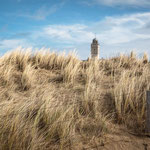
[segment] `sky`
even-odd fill
[[[150,55],[150,0],[0,0],[0,56],[11,50],[19,46],[25,48],[32,47],[33,49],[50,48],[51,51],[61,52],[64,51],[68,53],[75,50],[80,59],[87,59],[90,54],[90,46],[93,38],[97,38],[99,42],[100,46],[100,58],[106,58],[118,55],[119,53],[123,53],[127,54],[131,51],[135,51],[138,56],[142,56],[143,53],[146,52]]]

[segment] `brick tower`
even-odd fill
[[[99,59],[99,44],[97,39],[95,38],[94,38],[91,45],[91,59],[95,58],[98,59]]]

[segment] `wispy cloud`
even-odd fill
[[[150,5],[150,1],[148,0],[92,0],[88,1],[86,0],[82,2],[84,2],[84,3],[89,5],[93,4],[97,4],[109,6],[121,6],[125,7],[123,6],[139,7],[149,7]]]
[[[107,17],[101,22],[97,23],[96,27],[97,29],[99,25],[102,28],[99,28],[100,32],[99,34],[98,32],[98,37],[102,39],[105,43],[114,44],[119,43],[123,43],[139,39],[145,39],[150,38],[150,35],[139,31],[142,30],[149,31],[149,29],[147,27],[150,21],[150,13],[143,13],[141,14],[127,15],[115,17]]]
[[[45,27],[40,31],[40,35],[38,32],[38,36],[43,36],[47,37],[51,39],[59,40],[62,44],[62,42],[77,43],[85,43],[89,42],[94,36],[96,32],[97,33],[97,37],[104,43],[109,44],[115,44],[124,43],[135,40],[140,39],[145,39],[150,38],[150,35],[146,33],[149,32],[150,24],[150,13],[139,13],[137,14],[120,16],[112,17],[105,17],[105,19],[101,21],[88,25],[81,24],[65,25],[50,25]],[[144,31],[146,32],[139,32],[141,31],[145,30]]]
[[[50,25],[46,27],[43,28],[43,30],[42,34],[43,34],[47,36],[52,39],[59,40],[62,44],[62,42],[69,43],[83,43],[89,41],[90,41],[90,39],[95,35],[92,32],[88,31],[87,32],[88,26],[80,24],[75,24],[73,25]]]
[[[19,39],[23,39],[27,38],[31,36],[32,32],[19,32],[14,34],[10,37],[13,38],[14,38],[17,39],[15,38]]]
[[[89,54],[90,50],[90,44],[92,40],[95,36],[95,32],[100,44],[101,53],[99,54],[103,57],[121,52],[128,52],[132,50],[136,50],[139,53],[146,51],[150,54],[150,12],[148,13],[139,13],[127,15],[115,16],[110,17],[106,17],[102,20],[94,23],[82,24],[60,25],[62,24],[49,25],[42,27],[35,31],[30,31],[30,39],[26,34],[22,33],[17,37],[21,36],[25,37],[19,40],[19,38],[15,37],[17,39],[4,40],[0,42],[0,48],[13,48],[20,45],[29,45],[36,46],[40,42],[40,46],[44,46],[54,48],[61,49],[59,50],[66,49],[76,49],[81,57],[86,59]],[[28,44],[31,42],[32,40],[32,44]]]
[[[28,47],[32,46],[28,43],[30,42],[28,42],[24,39],[20,40],[21,39],[4,39],[6,40],[1,40],[0,43],[0,49],[3,50],[8,50],[13,49],[19,46]]]
[[[95,33],[97,33],[97,38],[99,39],[100,45],[103,50],[103,55],[107,55],[107,50],[109,54],[116,52],[116,53],[121,52],[130,51],[134,49],[137,51],[140,49],[141,52],[144,52],[145,50],[149,50],[149,54],[150,52],[150,19],[150,13],[136,13],[138,14],[126,15],[111,17],[106,17],[102,20],[98,22],[94,23],[90,23],[89,25],[82,24],[64,25],[50,25],[42,28],[40,32],[34,33],[38,35],[37,36],[36,38],[46,38],[50,41],[56,42],[62,44],[62,43],[67,44],[65,43],[71,44],[72,48],[76,48],[81,52],[86,51],[84,50],[90,49],[90,45],[91,41],[95,36]],[[82,48],[84,47],[85,48],[81,50],[81,46]]]
[[[63,1],[57,4],[51,5],[53,6],[48,6],[44,5],[42,6],[34,12],[32,13],[26,12],[17,14],[17,16],[22,17],[28,18],[36,20],[44,20],[49,16],[54,13],[58,10],[62,8],[65,3],[65,1],[63,0]]]

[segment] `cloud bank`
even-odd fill
[[[6,45],[14,46],[13,47],[20,44],[27,45],[26,42],[32,41],[34,46],[36,41],[47,41],[47,44],[42,46],[51,47],[53,43],[57,43],[57,46],[53,46],[58,48],[59,50],[66,49],[77,49],[79,55],[84,59],[88,57],[90,50],[90,45],[92,40],[95,36],[95,32],[98,40],[99,40],[101,51],[100,53],[102,57],[110,56],[117,53],[124,52],[128,52],[134,50],[140,54],[145,51],[150,54],[150,12],[148,13],[139,13],[128,15],[106,17],[102,20],[94,23],[82,24],[60,25],[62,24],[50,25],[44,26],[37,31],[33,31],[29,39],[31,40],[26,39],[19,41],[13,40],[7,40],[0,42],[0,48],[8,47]]]
[[[89,1],[83,1],[87,4],[90,5],[94,4],[98,4],[108,6],[112,6],[110,7],[115,6],[124,6],[139,7],[150,7],[150,1],[148,0],[91,0]]]

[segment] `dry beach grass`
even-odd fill
[[[5,150],[38,150],[73,149],[92,149],[91,146],[99,145],[104,147],[105,141],[108,135],[114,134],[114,132],[120,126],[134,133],[145,133],[146,90],[150,90],[150,65],[148,61],[148,57],[145,53],[142,59],[136,58],[135,54],[132,51],[131,56],[122,55],[108,59],[81,61],[73,54],[66,56],[63,54],[58,54],[47,51],[43,52],[43,50],[34,53],[27,50],[17,50],[6,54],[0,58],[0,149]]]

